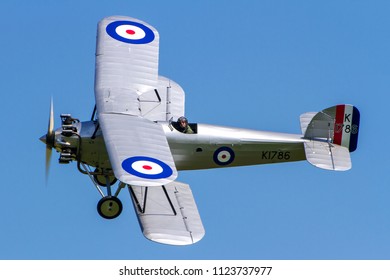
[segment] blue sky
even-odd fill
[[[390,259],[390,193],[387,116],[390,84],[390,4],[386,1],[213,1],[60,1],[29,1],[5,0],[0,3],[0,20],[2,28],[0,75],[2,96],[2,213],[0,217],[0,259]],[[360,109],[361,120],[358,150],[352,154],[353,168],[347,172],[331,172],[318,169],[305,162],[186,172],[179,173],[179,179],[191,185],[206,231],[204,239],[192,247],[172,247],[151,242],[143,238],[127,192],[120,194],[125,209],[120,217],[111,221],[103,220],[95,211],[99,196],[87,177],[78,172],[75,164],[59,165],[54,153],[48,184],[45,186],[45,147],[38,139],[47,130],[50,96],[54,99],[56,125],[60,124],[59,113],[69,113],[82,120],[89,120],[94,104],[94,62],[96,26],[99,19],[111,15],[124,15],[142,19],[155,27],[160,32],[160,74],[177,81],[186,90],[186,115],[194,122],[300,134],[299,115],[304,112],[317,111],[341,103],[353,104]]]

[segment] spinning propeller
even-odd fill
[[[51,98],[50,109],[50,113],[49,118],[48,129],[47,134],[42,136],[40,140],[46,144],[46,153],[45,172],[46,182],[47,182],[50,165],[52,150],[53,147],[54,149],[55,141],[55,133],[53,129],[54,129],[54,118],[53,105],[53,101]]]

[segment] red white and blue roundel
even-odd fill
[[[214,152],[213,158],[215,163],[222,166],[228,165],[232,163],[234,161],[235,155],[234,151],[231,148],[227,147],[221,147]]]
[[[132,157],[125,159],[122,163],[122,168],[128,173],[141,178],[150,179],[161,179],[170,177],[173,173],[172,169],[165,163],[157,159],[149,157],[143,156],[135,156],[137,157]]]
[[[107,34],[108,34],[113,38],[117,40],[125,43],[134,44],[145,44],[149,43],[153,41],[155,37],[154,32],[148,27],[142,24],[137,22],[127,21],[114,21],[107,25],[106,30]]]

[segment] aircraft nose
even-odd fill
[[[38,139],[43,142],[44,144],[48,144],[46,142],[46,137],[47,139],[46,135],[44,135]]]

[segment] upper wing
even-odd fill
[[[95,86],[95,94],[98,112],[102,113],[109,112],[124,112],[135,115],[140,115],[139,108],[138,95],[147,92],[152,91],[157,87],[158,77],[158,68],[159,34],[154,28],[141,21],[126,17],[117,16],[105,18],[99,22],[98,27],[96,53]]]
[[[172,81],[158,75],[159,35],[156,29],[144,22],[128,17],[115,16],[105,18],[99,22],[97,36],[95,82],[95,97],[99,114],[112,112],[129,114],[143,117],[153,121],[163,121],[168,120],[172,117],[179,117],[184,115],[184,91],[179,85]]]

